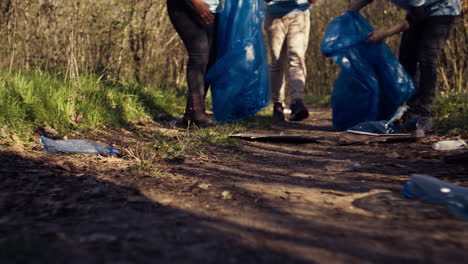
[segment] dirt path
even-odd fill
[[[444,153],[433,151],[429,144],[441,138],[435,135],[413,143],[374,144],[350,146],[337,146],[336,141],[339,134],[330,130],[330,110],[316,109],[307,122],[275,127],[276,132],[302,133],[323,138],[319,143],[303,144],[240,142],[235,145],[220,145],[208,147],[182,162],[172,164],[157,174],[134,173],[132,167],[135,162],[124,155],[115,157],[85,156],[48,156],[37,147],[31,150],[16,146],[0,149],[0,263],[305,263],[463,263],[468,257],[468,223],[454,218],[446,208],[415,200],[405,199],[401,194],[401,187],[411,173],[427,173],[453,183],[468,186],[467,166],[447,164],[442,161]],[[109,132],[108,138],[123,137],[128,141],[133,136],[127,132]]]

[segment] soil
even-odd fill
[[[407,199],[401,194],[402,186],[412,173],[428,174],[454,184],[468,186],[467,164],[449,164],[443,161],[444,156],[458,152],[439,152],[431,149],[431,144],[445,137],[435,134],[414,142],[373,143],[343,146],[337,140],[340,134],[331,130],[330,109],[315,108],[306,122],[277,125],[272,131],[253,131],[300,134],[320,138],[317,143],[299,144],[240,141],[235,144],[215,144],[203,147],[178,162],[166,161],[156,173],[135,173],[136,159],[121,149],[130,145],[149,140],[148,133],[172,128],[154,125],[142,125],[134,131],[109,131],[94,135],[104,142],[116,144],[122,153],[116,156],[70,155],[48,155],[38,146],[26,148],[17,145],[0,149],[0,263],[281,263],[465,263],[468,258],[468,222],[458,219],[445,207],[418,200]]]

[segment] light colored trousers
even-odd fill
[[[288,68],[288,78],[291,100],[303,99],[306,76],[305,54],[308,46],[310,27],[310,13],[307,9],[307,11],[289,15],[282,17],[272,17],[268,16],[265,18],[264,27],[267,34],[270,48],[270,83],[271,95],[273,103],[284,103],[285,97],[285,73]]]

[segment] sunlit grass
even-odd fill
[[[149,87],[132,84],[109,83],[101,82],[94,76],[83,76],[73,81],[64,78],[60,76],[40,71],[24,72],[19,71],[12,73],[0,71],[0,122],[0,126],[5,127],[10,131],[23,134],[31,134],[37,127],[50,126],[62,133],[79,129],[113,127],[124,127],[130,124],[141,120],[170,118],[175,114],[179,115],[183,109],[183,98],[176,95],[176,89],[168,87]]]

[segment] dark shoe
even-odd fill
[[[305,119],[308,118],[309,114],[308,110],[303,103],[302,100],[295,100],[290,104],[291,114],[289,120],[292,121],[300,121]]]
[[[215,125],[216,123],[215,121],[206,115],[205,110],[205,96],[202,94],[192,94],[188,97],[186,109],[183,119],[182,124],[189,126],[194,125],[198,127],[205,127]]]
[[[405,123],[404,127],[406,131],[410,132],[417,137],[425,137],[426,134],[432,131],[434,124],[433,120],[431,118],[427,117],[417,117],[412,119]]]
[[[273,109],[273,113],[272,117],[274,121],[279,122],[283,122],[285,119],[284,113],[284,109],[282,103],[274,103]]]

